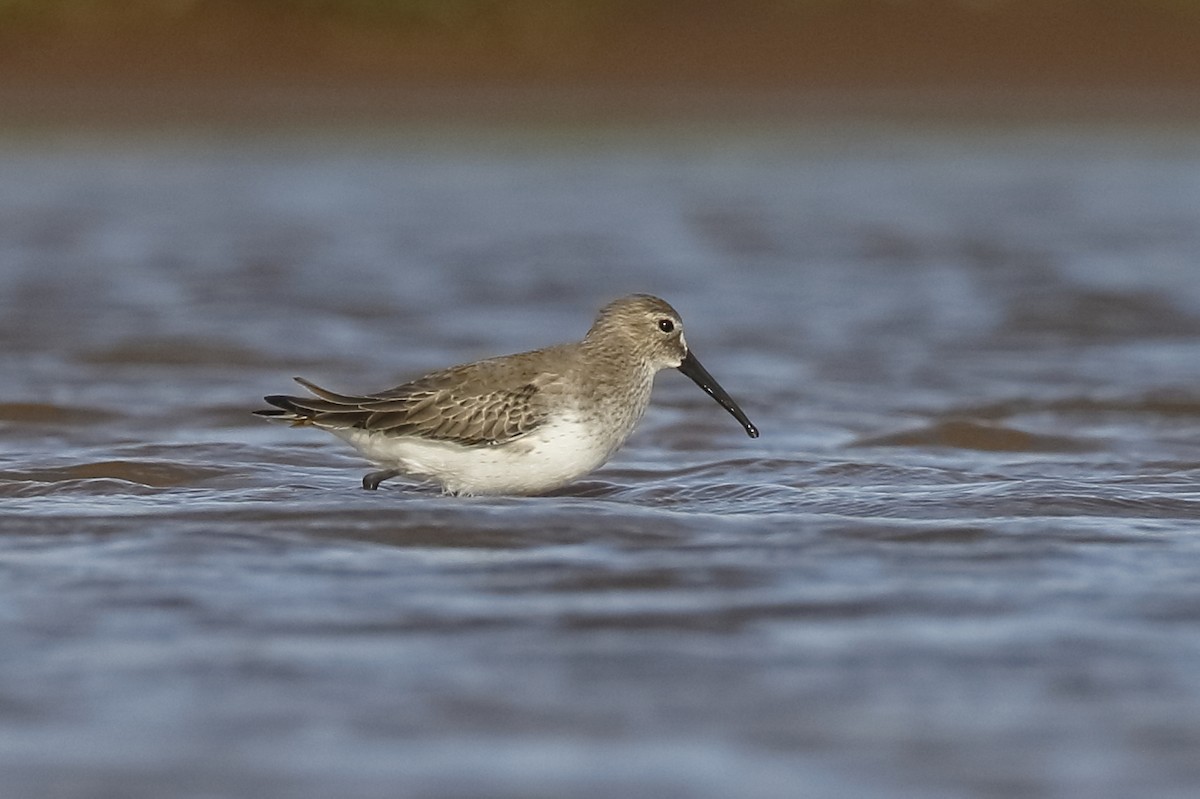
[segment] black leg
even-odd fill
[[[362,485],[365,490],[376,490],[381,482],[388,479],[403,474],[400,470],[390,469],[392,470],[383,470],[369,473],[363,477]]]

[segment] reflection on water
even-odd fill
[[[1200,281],[1200,147],[1190,131],[1028,128],[970,131],[815,126],[762,131],[450,132],[334,137],[142,137],[52,145],[7,138],[0,159],[0,423],[6,443],[0,455],[0,771],[6,794],[29,796],[798,796],[1191,796],[1200,780]],[[395,482],[372,494],[357,488],[366,464],[332,438],[264,424],[248,413],[297,373],[342,390],[375,389],[439,366],[580,337],[600,303],[633,290],[662,294],[688,318],[691,343],[764,433],[753,441],[681,376],[664,372],[644,425],[610,466],[546,498],[458,499]]]

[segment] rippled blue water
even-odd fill
[[[4,137],[0,154],[0,792],[10,796],[853,797],[1194,797],[1200,783],[1200,138],[1192,128],[1022,125],[968,128],[816,123],[772,128],[506,129]],[[455,499],[398,482],[372,494],[357,487],[366,465],[332,437],[265,424],[248,413],[297,373],[339,390],[376,390],[439,366],[580,337],[599,304],[633,290],[662,294],[685,315],[692,347],[763,431],[756,441],[682,376],[664,372],[644,425],[611,465],[548,498]]]

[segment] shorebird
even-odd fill
[[[381,468],[363,477],[363,488],[375,491],[383,480],[401,475],[440,484],[445,493],[461,495],[535,494],[552,490],[601,466],[625,443],[648,406],[655,373],[666,368],[678,368],[738,420],[752,439],[760,434],[741,409],[693,355],[684,338],[681,316],[664,299],[636,293],[603,306],[583,340],[461,365],[438,371],[388,390],[362,396],[334,393],[298,376],[295,380],[313,394],[309,397],[271,395],[264,398],[273,408],[254,412],[271,419],[320,428],[340,437]]]

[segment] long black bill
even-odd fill
[[[677,369],[692,380],[702,389],[712,397],[741,423],[750,437],[756,439],[759,435],[759,431],[750,421],[737,404],[689,351]]]

